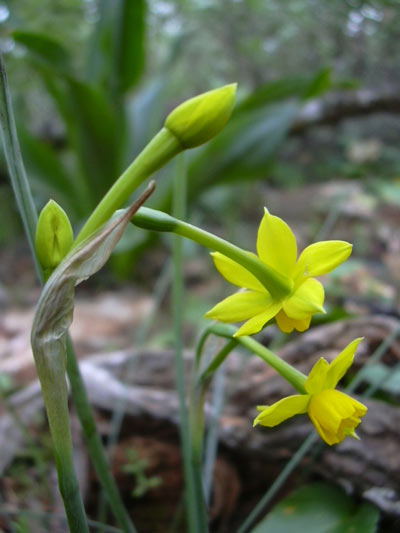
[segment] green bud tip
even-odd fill
[[[38,259],[41,265],[44,270],[54,270],[67,254],[71,248],[73,243],[73,231],[70,222],[66,213],[54,200],[50,200],[42,210],[39,217],[36,232],[36,237],[35,242]]]
[[[217,135],[225,126],[231,115],[234,106],[237,84],[233,83],[214,90],[203,93],[184,102],[171,112],[168,116],[165,122],[165,127],[174,134],[184,149],[193,148],[207,142]]]

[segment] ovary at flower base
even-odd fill
[[[261,425],[269,427],[273,427],[298,414],[308,413],[311,420],[320,436],[327,444],[332,445],[342,442],[347,435],[358,439],[354,429],[360,424],[362,417],[367,413],[367,407],[353,398],[335,389],[336,385],[344,375],[353,362],[356,349],[362,338],[358,338],[350,343],[330,364],[323,358],[319,359],[312,369],[305,383],[306,394],[295,395],[284,398],[270,406],[258,406],[257,410],[261,411],[254,421],[253,425]]]
[[[234,336],[252,335],[259,332],[271,319],[275,318],[278,326],[284,333],[290,333],[295,329],[299,331],[306,331],[314,314],[324,312],[324,290],[322,285],[315,277],[329,273],[349,257],[353,246],[348,242],[336,240],[317,242],[305,248],[297,260],[297,245],[295,236],[289,226],[280,218],[270,214],[266,208],[258,230],[257,243],[257,254],[259,259],[271,270],[286,278],[292,287],[291,293],[280,299],[273,297],[263,284],[248,270],[231,259],[218,252],[212,254],[216,268],[227,281],[244,289],[226,298],[206,313],[206,317],[228,323],[246,321]]]

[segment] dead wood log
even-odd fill
[[[257,475],[271,477],[271,469],[281,468],[297,449],[313,429],[307,417],[297,417],[274,429],[252,429],[252,420],[256,414],[255,405],[272,402],[293,392],[290,386],[263,362],[253,356],[234,353],[227,359],[227,382],[228,400],[220,420],[219,436],[222,447],[230,454],[244,462],[257,465]],[[337,447],[322,446],[321,453],[316,462],[305,456],[304,463],[308,465],[311,473],[341,484],[356,495],[372,500],[385,512],[400,516],[400,408],[371,398],[366,401],[369,411],[358,431],[362,441],[347,439]],[[117,352],[88,359],[80,364],[92,404],[103,410],[112,411],[118,405],[123,406],[128,417],[140,422],[141,430],[147,423],[154,428],[154,423],[175,428],[179,422],[177,397],[174,389],[173,364],[173,352],[143,349],[132,352]],[[281,352],[284,359],[297,364],[306,374],[320,355],[332,359],[354,337],[365,336],[365,341],[360,347],[357,364],[367,360],[375,348],[391,333],[399,329],[399,321],[388,317],[376,316],[340,322],[313,329],[284,347]],[[389,365],[400,358],[400,341],[395,339],[383,360]],[[34,398],[39,394],[38,390],[18,405],[14,398],[9,399],[20,413],[29,408]],[[191,365],[191,354],[186,352],[185,362],[188,373]],[[211,405],[207,402],[206,415],[212,417]],[[135,422],[133,432],[137,431],[138,426]]]
[[[309,101],[299,112],[289,132],[298,135],[313,127],[321,125],[333,125],[344,119],[369,115],[375,113],[387,113],[396,114],[400,113],[400,92],[398,88],[390,87],[392,88],[370,90],[366,89],[353,91],[333,92],[326,95],[320,98]]]

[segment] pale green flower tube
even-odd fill
[[[197,227],[177,219],[163,212],[144,207],[141,207],[132,220],[135,225],[147,229],[156,231],[171,232],[185,237],[192,240],[205,247],[219,252],[240,264],[255,276],[270,293],[275,297],[282,298],[290,294],[292,287],[291,281],[272,268],[260,261],[256,255],[240,248],[225,240]]]
[[[122,207],[132,193],[149,177],[179,153],[187,149],[193,148],[207,142],[217,135],[224,127],[229,119],[234,106],[236,91],[236,84],[232,84],[204,93],[186,101],[171,112],[168,116],[163,127],[113,185],[96,208],[82,229],[74,243],[74,247],[91,235],[105,222],[111,217],[116,210]]]

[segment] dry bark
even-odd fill
[[[313,429],[306,416],[299,416],[274,429],[252,429],[256,404],[267,404],[293,392],[290,386],[263,362],[253,356],[248,357],[233,352],[227,361],[227,402],[220,420],[219,442],[229,454],[258,465],[257,473],[267,476],[272,466],[274,471],[288,460]],[[320,456],[315,462],[306,457],[303,462],[309,466],[310,472],[344,486],[347,490],[372,501],[385,512],[400,516],[400,408],[375,399],[364,400],[369,410],[359,429],[360,441],[347,439],[337,447],[322,447]],[[93,406],[109,411],[122,404],[127,415],[135,418],[134,430],[145,427],[176,427],[178,423],[178,402],[174,387],[173,364],[173,352],[145,349],[132,352],[117,352],[92,358],[83,362],[81,368]],[[281,353],[285,359],[295,364],[307,373],[320,355],[330,360],[352,339],[362,336],[366,337],[358,352],[355,368],[366,361],[376,347],[391,333],[399,329],[399,321],[388,317],[376,316],[341,322],[315,328],[284,347]],[[33,398],[36,402],[40,391],[31,388],[30,398],[26,393],[18,404],[18,394],[11,400],[23,419],[31,409]],[[390,366],[400,358],[400,341],[396,338],[382,360]],[[192,356],[188,351],[185,355],[186,368],[189,373]],[[211,407],[207,402],[206,409],[207,416],[212,417]],[[0,437],[9,440],[1,430]],[[0,443],[2,450],[8,448]]]
[[[293,124],[290,131],[293,134],[300,134],[312,127],[320,125],[333,125],[344,119],[367,115],[375,113],[392,113],[396,114],[400,113],[400,92],[398,88],[390,87],[391,88],[370,90],[365,89],[361,90],[330,93],[320,98],[309,101],[300,111]]]

